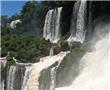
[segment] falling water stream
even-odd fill
[[[30,73],[31,73],[32,67],[30,66],[26,66],[25,69],[26,69],[25,72],[23,81],[22,85],[21,90],[27,90],[28,81]]]
[[[48,11],[46,17],[44,27],[43,33],[43,37],[47,40],[50,40],[51,43],[57,43],[61,36],[60,23],[62,8],[61,6],[60,8],[52,9]]]
[[[85,34],[86,32],[85,27],[86,23],[85,25],[86,19],[86,13],[87,9],[86,11],[87,4],[86,0],[80,0],[82,1],[78,0],[75,4],[73,10],[73,15],[71,21],[72,19],[71,23],[71,27],[70,28],[71,34],[69,38],[67,40],[68,43],[71,44],[74,42],[79,42],[83,43],[85,39]]]
[[[50,51],[49,56],[53,56],[54,55],[54,51],[53,48],[50,48]]]

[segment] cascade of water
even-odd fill
[[[50,51],[49,56],[53,56],[54,55],[54,51],[53,48],[50,48]]]
[[[82,1],[79,0],[75,3],[73,11],[73,15],[71,23],[71,29],[70,27],[71,31],[70,29],[71,33],[71,34],[67,41],[69,44],[73,43],[74,41],[83,43],[83,42],[85,39],[85,35],[86,31],[85,33],[85,28],[86,16],[85,18],[86,12],[86,6],[87,8],[86,2],[87,4],[86,0],[80,0]]]
[[[0,90],[4,90],[5,84],[5,79],[4,81],[5,77],[4,79],[5,75],[4,77],[4,71],[6,67],[6,63],[7,63],[6,57],[4,58],[5,57],[1,58],[0,56]]]
[[[21,90],[29,90],[27,88],[28,82],[27,84],[29,77],[29,76],[31,72],[32,67],[30,66],[25,66],[26,71],[25,69],[25,75],[24,76],[22,85]]]
[[[85,30],[84,32],[85,26],[85,21],[86,7],[86,0],[84,1],[82,1],[79,9],[77,20],[77,24],[76,29],[77,29],[76,36],[76,41],[78,41],[82,43],[83,43],[83,42],[85,38]],[[83,17],[83,18],[82,19],[82,17]]]
[[[54,68],[56,68],[56,62],[60,62],[60,60],[62,60],[67,53],[70,53],[68,52],[60,52],[59,54],[49,57],[51,56],[49,56],[41,58],[41,61],[43,62],[39,62],[32,65],[32,71],[29,78],[28,83],[28,90],[54,90],[55,86],[55,81],[54,81],[56,76],[55,72],[56,73]],[[58,63],[57,67],[59,65]],[[50,87],[51,84],[51,89]]]
[[[31,69],[31,65],[27,65],[23,64],[25,65],[21,64],[15,64],[17,65],[12,65],[8,67],[8,70],[6,80],[6,90],[29,90],[27,88],[28,84],[28,82],[27,84],[30,75]]]
[[[43,33],[43,37],[47,40],[50,40],[51,43],[57,43],[57,42],[60,38],[61,37],[60,24],[61,15],[62,7],[59,8],[53,9],[52,9],[48,11],[46,17],[44,27]]]
[[[47,40],[50,39],[51,35],[51,30],[50,32],[51,28],[50,24],[51,25],[52,16],[53,8],[51,11],[50,9],[47,13],[45,21],[43,33],[43,37]]]
[[[75,2],[73,9],[72,16],[71,20],[70,29],[71,34],[70,39],[74,36],[76,35],[76,25],[78,13],[81,1],[80,3],[80,0],[77,0],[77,2]]]
[[[9,73],[8,71],[7,77],[7,81],[6,90],[14,90],[14,83],[15,79],[14,81],[15,78],[16,66],[10,66]]]
[[[40,73],[39,82],[40,80],[39,85],[39,90],[50,90],[50,84],[51,78],[49,77],[51,77],[50,73],[51,71],[51,67],[46,67],[48,68],[44,68]],[[46,77],[46,78],[45,79],[45,77]],[[48,82],[48,83],[47,84],[47,82]]]
[[[91,47],[92,51],[90,52],[88,52],[81,58],[80,62],[81,72],[75,79],[70,86],[66,87],[57,88],[56,90],[66,90],[83,89],[109,89],[109,69],[110,69],[109,65],[110,59],[109,60],[110,48],[110,21],[109,23],[105,23],[104,21],[104,23],[100,22],[99,24],[97,23],[94,29],[94,31],[95,31],[91,40],[90,39]]]
[[[60,64],[62,60],[60,60],[56,66],[52,68],[51,69],[51,74],[50,72],[51,76],[50,74],[51,78],[50,89],[51,90],[55,90],[56,84],[56,71]],[[68,51],[68,53],[69,53],[69,52]]]
[[[108,55],[110,51],[109,51],[110,49],[108,48],[110,48],[108,43],[106,42],[108,42],[108,37],[106,37],[96,43],[95,48],[96,46],[96,51],[89,53],[88,53],[82,58],[80,63],[82,63],[80,64],[85,66],[83,66],[84,68],[80,75],[75,79],[71,85],[72,86],[66,87],[64,87],[56,89],[57,90],[66,90],[81,89],[81,88],[84,89],[108,89],[109,81],[108,82],[109,75],[109,71],[108,73],[109,69],[108,66],[109,66],[108,64],[109,60],[108,62],[109,58],[108,60],[109,55]],[[105,43],[107,43],[108,44],[104,44]]]
[[[4,85],[4,81],[5,82],[3,79],[1,86],[1,90],[4,90],[5,83]]]
[[[55,86],[56,78],[56,70],[55,72],[56,67],[53,67],[51,70],[51,79],[50,90],[55,90]]]

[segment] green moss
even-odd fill
[[[9,66],[15,64],[15,61],[11,60],[7,60],[6,66]]]

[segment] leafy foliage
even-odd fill
[[[35,1],[30,1],[32,2],[29,1],[28,3],[27,1],[23,7],[22,11],[21,12],[21,17],[22,23],[20,27],[20,29],[26,32],[28,32],[32,35],[41,36],[42,34],[42,28],[44,23],[41,22],[44,21],[45,17],[44,15],[46,15],[45,11],[44,13],[44,6],[39,3]]]
[[[44,56],[48,54],[49,52],[50,44],[51,43],[47,41],[40,37],[37,37],[30,35],[27,33],[17,34],[19,35],[15,34],[14,33],[12,30],[10,33],[4,36],[2,36],[1,40],[2,46],[1,44],[2,50],[1,55],[4,56],[6,56],[8,51],[9,53],[10,51],[10,57],[7,59],[12,59],[12,57],[15,57],[19,60],[23,62],[31,62],[32,57],[33,58],[37,58],[36,57],[41,55],[43,56],[44,54]]]

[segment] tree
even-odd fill
[[[1,28],[5,28],[6,27],[9,20],[8,16],[1,16]]]
[[[43,9],[42,4],[41,6],[38,2],[34,1],[28,1],[30,2],[26,2],[26,3],[23,7],[22,11],[21,12],[22,26],[21,26],[23,30],[23,31],[28,32],[33,35],[37,35],[37,36],[41,35],[42,30],[41,29],[42,23],[41,25],[42,19],[42,15],[43,17],[42,13],[43,15],[42,10]]]

